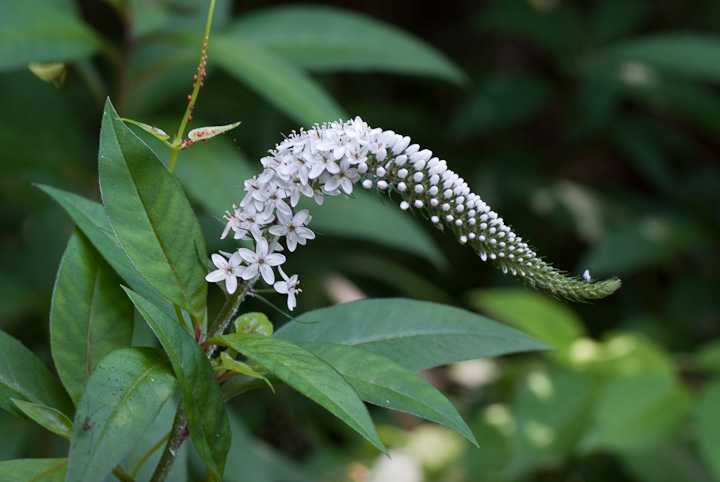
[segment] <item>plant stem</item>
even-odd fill
[[[140,460],[135,467],[131,473],[131,477],[136,478],[137,474],[142,466],[152,454],[164,444],[170,437],[171,433],[169,432],[152,447]]]
[[[133,477],[132,477],[126,473],[124,471],[120,466],[116,466],[112,471],[112,473],[119,481],[124,482],[135,482]]]
[[[234,294],[230,296],[225,303],[207,333],[207,338],[211,338],[216,335],[223,333],[234,317],[239,307],[242,303],[247,295],[251,290],[254,283],[258,280],[258,276],[250,280],[247,280],[240,284]],[[211,357],[217,346],[211,345],[206,350],[207,356]]]
[[[206,23],[206,26],[203,43],[203,52],[195,81],[193,85],[193,90],[189,97],[189,101],[175,137],[173,143],[171,158],[169,162],[168,169],[172,172],[174,168],[178,153],[182,148],[182,140],[187,124],[191,117],[205,73],[205,66],[207,54],[207,45],[210,33],[215,3],[215,0],[210,0],[210,5]]]
[[[182,401],[178,407],[169,438],[160,460],[149,482],[163,482],[169,474],[175,461],[180,448],[183,443],[187,438],[187,422]]]

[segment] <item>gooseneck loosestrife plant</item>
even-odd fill
[[[252,247],[231,248],[208,256],[199,222],[172,171],[180,151],[236,127],[239,123],[194,129],[183,139],[205,76],[212,9],[211,1],[201,59],[183,119],[174,139],[155,127],[119,117],[108,99],[103,116],[99,154],[100,204],[48,186],[40,186],[63,206],[79,226],[69,242],[57,276],[50,317],[51,350],[60,381],[30,352],[6,334],[0,333],[5,370],[20,374],[0,390],[0,406],[21,415],[70,440],[68,458],[4,462],[0,475],[40,473],[70,481],[102,480],[111,472],[119,481],[136,481],[151,459],[156,465],[149,480],[157,482],[167,479],[185,441],[190,440],[212,480],[221,480],[230,448],[231,433],[225,401],[254,389],[286,383],[331,412],[380,450],[386,452],[363,402],[406,412],[448,426],[476,444],[472,433],[447,399],[414,371],[469,359],[547,348],[544,344],[513,329],[458,308],[407,299],[363,300],[301,314],[276,332],[264,313],[237,314],[246,297],[259,295],[255,285],[261,280],[286,299],[287,308],[294,312],[300,290],[298,276],[286,272],[296,251],[314,238],[309,210],[298,208],[301,198],[311,198],[321,205],[325,196],[352,196],[358,186],[387,193],[404,210],[415,211],[509,275],[552,296],[577,301],[603,298],[621,286],[618,279],[594,282],[586,271],[583,277],[568,277],[543,260],[442,160],[401,134],[368,126],[360,117],[318,125],[292,133],[261,159],[262,172],[244,182],[244,193],[226,215],[221,237],[249,241]],[[160,342],[161,348],[132,347],[133,307],[141,314]],[[169,146],[172,152],[168,167],[123,122],[137,125]],[[148,430],[178,386],[180,395],[173,423],[163,435]],[[207,316],[208,283],[220,283],[226,294],[226,303],[214,318]],[[154,444],[145,454],[132,451],[144,437],[154,438]]]

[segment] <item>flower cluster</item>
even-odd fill
[[[228,292],[233,293],[237,286],[237,279],[253,280],[260,276],[279,293],[288,295],[288,308],[294,308],[298,282],[296,274],[289,278],[280,268],[287,258],[278,252],[284,250],[283,243],[290,253],[316,236],[306,225],[312,220],[307,210],[295,210],[301,197],[311,197],[320,205],[325,195],[350,195],[359,181],[364,189],[376,189],[396,193],[401,199],[400,208],[422,210],[439,229],[448,228],[460,243],[470,245],[484,261],[489,260],[503,271],[528,284],[554,296],[577,300],[601,298],[615,291],[621,285],[618,279],[595,282],[577,277],[568,277],[545,262],[476,194],[472,192],[466,182],[430,151],[411,143],[410,138],[388,130],[373,128],[357,117],[347,122],[334,122],[293,133],[261,159],[265,171],[244,183],[246,194],[241,203],[225,216],[227,224],[221,238],[233,231],[235,239],[254,239],[256,251],[241,248],[233,254],[213,255],[212,260],[218,269],[208,275],[207,280],[213,282],[225,281]],[[278,267],[284,280],[276,283],[272,267]]]

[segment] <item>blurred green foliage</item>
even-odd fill
[[[270,8],[276,1],[218,2],[208,51],[210,71],[190,127],[243,121],[232,134],[182,153],[175,171],[199,212],[210,251],[220,250],[221,214],[241,198],[242,181],[261,170],[257,159],[294,128],[350,115],[361,115],[369,124],[402,133],[444,158],[486,201],[557,266],[577,274],[588,268],[593,277],[621,276],[624,285],[616,295],[591,305],[570,305],[521,289],[448,237],[370,194],[352,202],[338,199],[312,211],[321,236],[293,260],[304,286],[299,308],[304,311],[344,299],[350,292],[378,297],[398,295],[457,304],[515,326],[558,348],[556,352],[474,365],[475,376],[488,369],[488,377],[473,384],[450,369],[426,374],[452,394],[481,446],[449,443],[432,458],[423,447],[448,435],[424,426],[400,434],[389,425],[415,426],[417,422],[376,410],[386,445],[403,451],[434,481],[598,480],[633,481],[720,480],[720,343],[720,32],[720,6],[717,2],[505,0],[434,2],[340,2]],[[202,0],[12,1],[5,2],[0,27],[0,146],[0,326],[47,361],[49,301],[60,258],[74,224],[52,199],[31,184],[39,182],[99,200],[96,160],[100,118],[105,97],[110,95],[119,113],[174,133],[192,82],[207,8]],[[299,397],[285,405],[268,392],[235,401],[233,453],[262,481],[358,478],[377,454]],[[26,420],[4,412],[0,413],[1,459],[63,456],[68,450],[62,438],[46,435]],[[44,80],[27,68],[29,62],[64,62],[61,74]],[[292,467],[291,457],[304,465],[306,475]],[[264,440],[254,446],[251,433]]]

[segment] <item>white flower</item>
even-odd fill
[[[216,282],[225,281],[227,290],[229,294],[233,294],[237,287],[237,278],[242,276],[243,272],[245,271],[245,267],[241,266],[242,259],[238,251],[231,255],[224,253],[229,256],[229,261],[219,254],[212,254],[211,258],[213,262],[218,269],[209,273],[205,279],[209,282]]]
[[[332,159],[326,156],[315,156],[311,165],[311,167],[308,175],[309,179],[315,179],[325,172],[332,174],[337,174],[340,170],[339,166],[334,159]]]
[[[277,214],[280,224],[272,226],[267,230],[272,234],[278,236],[286,236],[286,241],[288,249],[291,253],[295,250],[298,244],[305,245],[307,240],[315,239],[315,232],[304,226],[312,220],[307,209],[300,211],[292,217],[281,212]]]
[[[341,163],[339,172],[331,176],[327,179],[323,188],[326,193],[333,194],[337,193],[339,188],[341,188],[348,195],[352,194],[353,184],[359,180],[360,176],[357,169],[352,167],[350,163],[344,160]]]
[[[225,238],[230,230],[231,229],[236,232],[240,229],[240,225],[241,221],[238,216],[240,212],[239,208],[235,205],[233,205],[234,214],[229,212],[230,211],[226,211],[226,215],[224,217],[227,221],[226,227],[225,227],[221,236],[221,240]]]
[[[255,177],[247,180],[244,183],[247,194],[241,202],[240,206],[245,207],[252,203],[253,203],[258,211],[262,210],[264,204],[268,197],[264,184]]]
[[[271,212],[267,211],[257,212],[256,208],[251,204],[244,209],[243,211],[239,212],[236,209],[236,215],[240,221],[238,227],[235,231],[234,239],[249,239],[248,232],[254,233],[256,232],[260,233],[262,226],[273,222],[275,218]]]
[[[280,265],[286,261],[285,255],[277,253],[269,253],[268,241],[264,238],[257,239],[256,252],[246,248],[240,248],[238,251],[239,255],[249,264],[242,273],[242,278],[246,280],[254,278],[259,272],[266,283],[270,285],[274,284],[274,273],[271,267]]]
[[[297,274],[288,277],[282,269],[283,268],[277,267],[284,280],[275,282],[273,286],[276,291],[280,294],[287,294],[288,298],[287,303],[288,309],[292,311],[296,305],[296,300],[295,295],[302,291],[296,287],[299,283]]]
[[[607,295],[619,287],[619,281],[594,282],[587,270],[583,275],[585,282],[567,277],[544,261],[475,193],[459,175],[448,168],[447,163],[404,136],[377,128],[370,128],[360,117],[347,122],[333,122],[292,133],[260,160],[265,170],[243,184],[247,193],[239,207],[233,206],[234,213],[227,213],[223,239],[232,229],[236,239],[256,238],[256,251],[243,248],[237,252],[247,266],[242,268],[236,256],[233,265],[220,257],[221,262],[213,260],[219,269],[208,276],[208,280],[226,280],[228,289],[236,287],[236,278],[251,279],[261,275],[268,284],[274,284],[273,266],[280,266],[285,260],[284,256],[275,252],[283,249],[279,239],[285,236],[285,244],[290,252],[316,236],[307,226],[311,218],[306,209],[296,213],[296,208],[302,197],[312,198],[320,205],[326,195],[352,195],[354,184],[360,182],[365,189],[376,188],[399,196],[401,210],[422,209],[437,228],[447,227],[461,243],[467,244],[484,260],[489,260],[503,271],[554,296],[572,299],[593,299]],[[283,275],[285,282],[279,282],[277,290],[289,295],[288,306],[295,306],[295,279]]]

